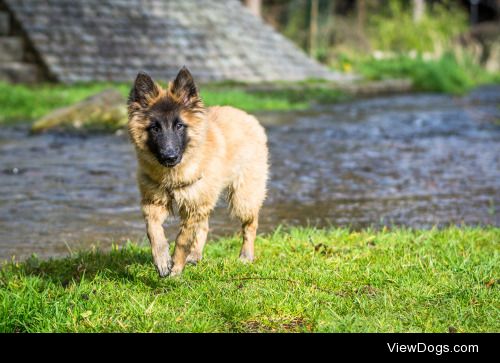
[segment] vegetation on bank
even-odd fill
[[[403,55],[384,59],[376,59],[372,57],[359,57],[343,55],[333,67],[362,75],[368,81],[390,79],[410,79],[417,91],[441,92],[456,94],[462,94],[482,84],[500,83],[500,74],[489,73],[472,62],[458,62],[454,56],[448,54],[436,60],[425,60],[420,56]],[[297,83],[277,83],[266,85],[250,85],[234,83],[201,85],[201,93],[206,105],[231,105],[250,112],[267,111],[290,111],[307,109],[314,104],[336,103],[351,97],[341,88],[327,82],[315,81]],[[19,122],[31,122],[59,108],[74,104],[88,97],[110,88],[118,90],[124,97],[128,95],[130,84],[98,82],[67,85],[59,84],[25,85],[18,84],[14,85],[0,82],[0,124]],[[358,86],[362,89],[362,84]]]
[[[265,2],[264,18],[315,58],[337,71],[358,73],[370,80],[378,80],[388,78],[407,78],[413,81],[415,89],[419,91],[442,92],[454,94],[462,94],[484,83],[500,83],[500,73],[486,72],[486,63],[497,57],[498,37],[483,30],[480,35],[472,36],[469,16],[465,4],[452,0],[424,1],[420,13],[416,14],[415,2],[406,0],[338,1],[319,0],[314,2],[310,0],[304,1],[285,0]],[[312,16],[313,2],[319,7],[316,16]]]
[[[309,83],[263,87],[256,87],[235,83],[201,85],[201,95],[207,105],[231,105],[245,110],[249,112],[262,111],[270,111],[299,110],[308,108],[313,103],[319,102],[324,103],[332,103],[346,97],[343,93],[326,86],[321,82],[313,82]],[[18,84],[14,85],[0,82],[0,123],[35,120],[58,108],[71,105],[106,89],[112,88],[127,96],[132,83],[108,83],[102,82],[74,84],[70,85],[58,84],[24,85]]]
[[[337,59],[338,55],[344,52],[354,52],[365,57],[376,51],[406,53],[414,51],[420,53],[435,53],[454,45],[460,35],[466,33],[470,26],[466,7],[453,0],[427,1],[420,14],[416,16],[413,1],[403,0],[393,0],[389,1],[379,0],[364,1],[338,0],[334,2],[327,0],[317,0],[318,14],[312,17],[313,1],[284,0],[285,4],[276,4],[275,0],[264,4],[266,10],[263,14],[265,20],[272,24],[281,32],[314,57],[327,64]]]
[[[406,78],[411,80],[416,91],[437,92],[453,94],[463,94],[483,84],[500,83],[500,72],[487,71],[481,60],[488,51],[488,45],[467,45],[460,42],[460,37],[468,32],[468,20],[464,8],[452,2],[437,3],[427,7],[420,20],[414,21],[410,2],[392,1],[387,8],[382,7],[368,18],[365,34],[358,34],[365,39],[358,44],[365,44],[365,48],[361,49],[351,42],[332,48],[328,62],[334,69],[357,73],[369,80],[380,80],[388,78]],[[448,19],[455,19],[451,23]],[[480,47],[484,48],[478,53]]]
[[[265,332],[272,331],[295,332],[500,332],[499,306],[500,294],[498,279],[500,272],[500,228],[449,227],[444,229],[420,230],[407,229],[350,231],[346,229],[330,229],[294,228],[288,231],[280,230],[257,239],[257,261],[252,265],[241,264],[237,259],[240,242],[236,236],[208,243],[204,260],[197,266],[188,266],[181,277],[160,279],[152,263],[148,246],[131,244],[105,252],[94,250],[79,253],[66,258],[41,261],[34,257],[22,263],[10,262],[0,270],[0,331],[9,332],[87,332],[126,331]]]
[[[378,80],[398,78],[406,78],[411,80],[415,90],[419,91],[448,93],[453,94],[463,94],[481,85],[496,83],[500,83],[500,73],[491,73],[465,57],[463,60],[459,60],[450,52],[437,59],[426,59],[422,56],[416,54],[412,56],[403,54],[381,59],[373,57],[362,57],[342,56],[336,67],[351,70],[360,74],[368,80]]]

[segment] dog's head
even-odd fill
[[[204,118],[205,109],[200,98],[199,93],[192,76],[188,69],[183,67],[177,75],[174,81],[170,83],[166,90],[154,82],[150,76],[144,73],[139,73],[130,92],[128,103],[129,120],[128,125],[129,133],[133,142],[138,149],[153,156],[162,165],[169,168],[174,167],[181,162],[186,155],[188,149],[200,139],[205,125]]]

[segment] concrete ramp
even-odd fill
[[[65,0],[3,0],[4,5],[36,52],[49,77],[62,82],[89,81],[100,80],[131,81],[139,70],[145,70],[158,79],[171,79],[182,65],[188,66],[197,79],[204,81],[225,81],[230,80],[250,82],[275,81],[295,81],[313,79],[344,80],[343,76],[330,71],[326,67],[311,59],[300,49],[257,17],[253,15],[237,0],[87,0],[83,1]]]

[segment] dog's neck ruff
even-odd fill
[[[190,186],[202,179],[203,175],[199,175],[199,176],[191,180],[187,181],[183,181],[175,183],[169,184],[166,188],[169,193],[179,189],[182,189]]]

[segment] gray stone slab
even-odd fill
[[[24,43],[22,37],[8,37],[0,37],[0,62],[20,62],[23,60],[24,50]]]
[[[4,36],[9,34],[10,30],[10,17],[8,13],[6,12],[1,12],[0,10],[0,36]]]
[[[40,71],[37,65],[33,64],[14,62],[0,62],[0,81],[3,81],[15,83],[34,83],[39,82],[41,78]]]

